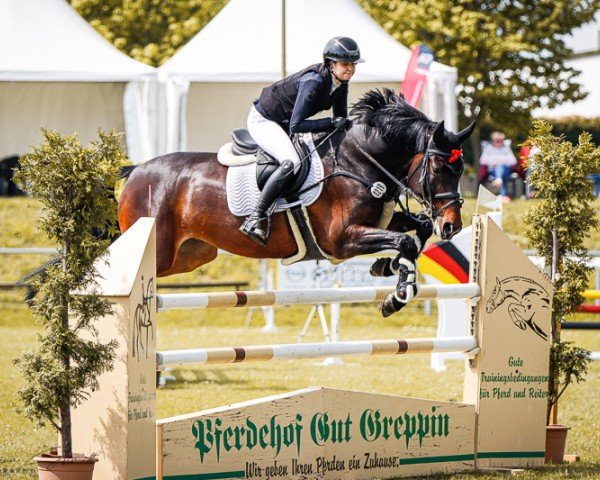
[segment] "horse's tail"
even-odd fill
[[[61,262],[61,257],[57,256],[47,261],[33,270],[27,273],[16,282],[16,285],[27,287],[27,291],[23,299],[29,306],[37,294],[37,288],[29,281],[39,276],[42,280],[46,277],[47,273],[46,273],[49,268]]]
[[[128,165],[120,168],[119,173],[119,178],[127,180],[133,171],[139,165]]]
[[[37,290],[32,283],[31,280],[38,277],[43,281],[47,275],[48,269],[61,262],[63,258],[60,256],[56,256],[45,262],[21,277],[16,283],[16,285],[27,287],[27,292],[24,297],[24,301],[30,304],[37,294]],[[107,225],[103,227],[96,227],[92,228],[91,232],[94,237],[101,240],[110,239],[111,244],[121,235],[118,223],[116,219],[116,233],[110,234],[110,230]]]
[[[119,179],[114,187],[114,191],[115,197],[118,200],[123,190],[128,179],[132,173],[139,165],[126,165],[119,169],[118,177]]]

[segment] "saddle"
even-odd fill
[[[235,156],[243,156],[252,155],[256,156],[256,177],[258,188],[262,190],[269,176],[276,170],[279,165],[279,161],[260,148],[253,139],[247,129],[239,128],[232,131],[232,141],[231,153]],[[309,174],[311,166],[310,158],[310,148],[304,143],[299,135],[293,135],[292,142],[298,154],[301,159],[306,158],[306,160],[301,162],[300,168],[294,177],[294,179],[286,189],[283,196],[289,200],[297,200],[297,195]]]
[[[305,139],[298,135],[292,137],[293,144],[301,159],[307,157],[279,200],[274,205],[274,212],[285,212],[298,248],[296,253],[281,261],[285,266],[299,261],[313,259],[334,259],[322,251],[317,243],[306,208],[320,196],[323,186],[324,168],[313,143],[311,135],[306,134]],[[228,206],[232,214],[239,216],[246,216],[250,214],[269,176],[279,165],[278,161],[259,147],[246,129],[237,129],[232,132],[233,142],[223,145],[219,151],[218,157],[221,164],[229,167],[226,180]],[[302,191],[307,185],[315,187]]]

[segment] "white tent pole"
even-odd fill
[[[448,75],[444,82],[444,108],[446,120],[446,129],[450,130],[454,132],[458,131],[458,118],[456,94],[457,72],[453,72],[452,74]]]

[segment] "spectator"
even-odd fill
[[[510,142],[506,141],[504,133],[500,132],[494,132],[491,136],[492,143],[484,144],[479,162],[483,171],[480,175],[480,179],[487,180],[495,187],[500,190],[504,202],[510,202],[510,197],[508,196],[506,186],[508,178],[517,164],[517,160],[510,147]]]
[[[529,145],[523,145],[520,151],[519,160],[519,165],[521,170],[524,174],[525,186],[525,198],[533,198],[534,193],[529,183],[529,176],[533,168],[535,168],[534,158],[540,151],[539,147],[533,146]]]

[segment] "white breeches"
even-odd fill
[[[250,134],[257,144],[265,151],[274,157],[280,162],[287,160],[291,160],[294,165],[294,171],[297,172],[300,164],[300,159],[290,139],[287,134],[277,123],[267,119],[258,112],[254,106],[252,106],[247,120],[247,127]]]

